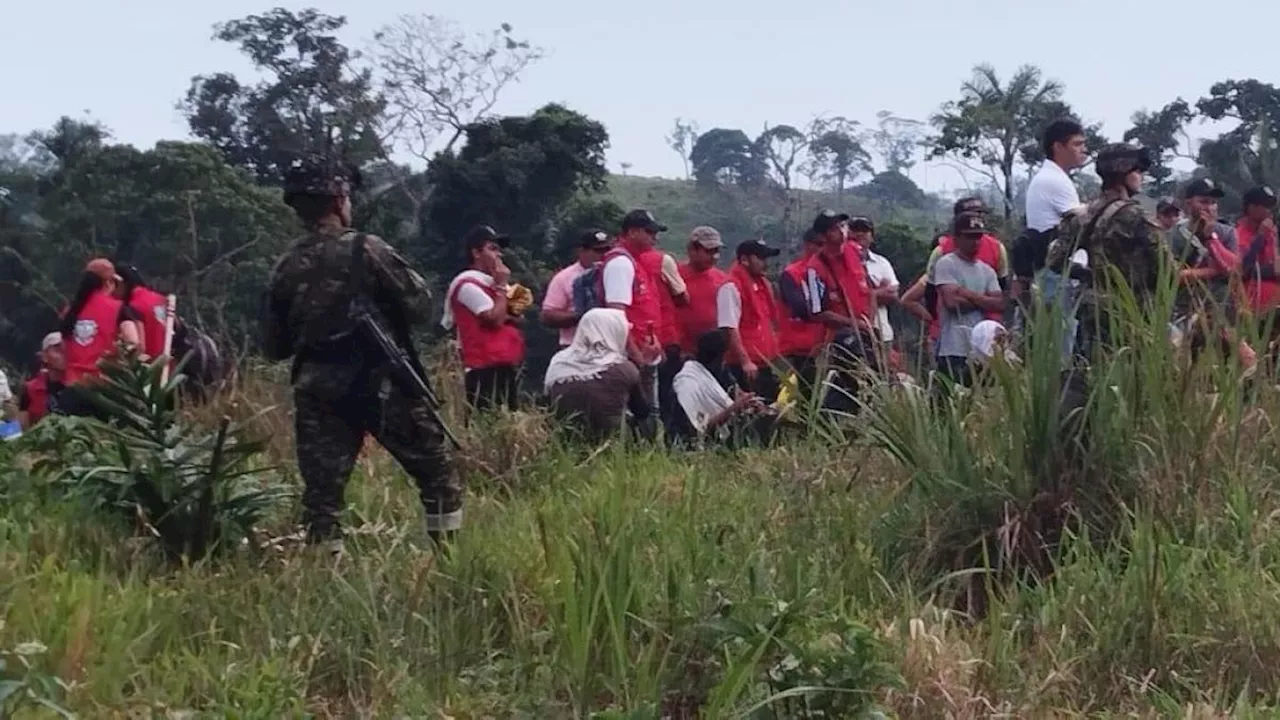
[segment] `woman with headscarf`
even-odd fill
[[[595,308],[586,312],[578,323],[571,344],[554,355],[546,371],[544,384],[557,417],[578,427],[587,439],[596,442],[616,434],[621,427],[626,409],[639,421],[647,420],[651,410],[641,390],[639,370],[625,355],[630,326],[624,311],[610,308]]]

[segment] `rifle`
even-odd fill
[[[349,309],[349,318],[358,333],[380,354],[386,365],[389,376],[402,393],[415,400],[425,400],[428,410],[454,448],[460,450],[462,446],[440,413],[441,403],[426,379],[425,374],[414,357],[386,331],[377,318],[380,314],[376,305],[363,291],[363,282],[366,235],[360,234],[353,240],[350,281],[351,295]]]

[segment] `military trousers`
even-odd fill
[[[309,541],[316,542],[341,537],[339,517],[344,505],[344,490],[367,433],[371,434],[393,456],[416,483],[425,513],[427,532],[440,533],[457,530],[461,527],[464,490],[441,425],[433,416],[425,400],[406,397],[393,388],[384,400],[371,383],[356,382],[351,390],[335,399],[301,388],[295,389],[295,427],[298,465],[304,484],[303,503],[303,521]]]

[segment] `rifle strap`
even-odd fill
[[[367,235],[359,232],[352,241],[348,285],[349,300],[353,301],[363,291],[366,260],[366,249]]]

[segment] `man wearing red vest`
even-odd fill
[[[44,338],[39,356],[41,364],[40,372],[24,384],[18,406],[18,418],[23,430],[33,427],[47,414],[59,411],[58,401],[59,395],[64,388],[63,380],[66,365],[61,333],[53,332]]]
[[[809,287],[811,315],[826,327],[828,341],[844,336],[873,337],[873,324],[874,302],[858,246],[848,242],[846,223],[850,216],[825,209],[814,221],[812,229],[822,240],[822,248],[809,259],[806,276]]]
[[[1278,250],[1277,245],[1277,228],[1273,215],[1278,205],[1277,193],[1267,186],[1260,186],[1247,191],[1243,198],[1243,215],[1236,224],[1237,247],[1243,254],[1240,264],[1246,303],[1256,317],[1265,321],[1280,305],[1280,279],[1277,275]],[[1280,333],[1280,328],[1275,328],[1273,319],[1272,337]]]
[[[508,295],[510,271],[502,261],[502,251],[508,239],[487,225],[478,225],[468,232],[465,241],[470,260],[470,267],[453,279],[446,294],[446,308],[442,323],[447,328],[456,325],[465,373],[465,387],[468,399],[477,410],[498,407],[517,408],[520,370],[524,359],[525,344],[518,318],[508,313]]]
[[[772,366],[779,356],[778,343],[774,325],[777,314],[777,305],[772,286],[767,276],[768,259],[778,256],[781,251],[758,240],[750,240],[739,244],[736,250],[736,261],[729,274],[728,308],[719,325],[727,331],[730,350],[726,359],[729,369],[741,387],[758,395],[766,402],[773,403],[777,398],[780,387]]]
[[[780,354],[806,387],[811,387],[814,379],[816,358],[824,342],[826,331],[824,326],[812,318],[808,293],[807,273],[809,261],[822,247],[823,237],[811,228],[804,233],[801,257],[788,264],[778,278],[778,293],[782,302],[778,303],[778,338]]]
[[[716,262],[724,245],[720,233],[713,227],[701,226],[693,229],[688,246],[688,261],[679,266],[679,271],[686,284],[689,300],[687,305],[677,309],[681,335],[681,346],[686,356],[696,355],[698,338],[704,333],[725,327],[731,302],[732,284],[728,275],[716,267]]]
[[[605,255],[601,269],[602,295],[606,307],[624,310],[631,325],[627,351],[629,357],[640,371],[642,391],[647,402],[652,406],[657,404],[657,364],[663,359],[658,337],[659,328],[662,323],[662,308],[658,293],[661,278],[653,275],[650,263],[640,263],[640,257],[654,250],[658,234],[667,230],[666,226],[658,222],[648,210],[637,209],[629,212],[623,219],[616,247]]]

